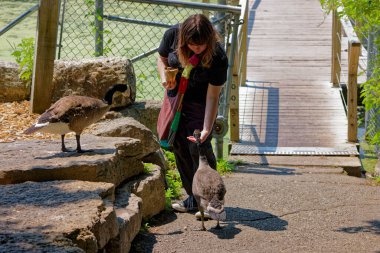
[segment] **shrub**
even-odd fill
[[[20,79],[26,81],[26,84],[28,88],[29,88],[31,84],[31,80],[33,72],[34,47],[34,38],[24,38],[17,46],[13,47],[13,52],[11,53],[15,58],[16,61],[19,65]]]

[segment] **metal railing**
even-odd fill
[[[38,10],[39,6],[39,4],[37,4],[35,5],[23,13],[12,21],[7,25],[0,30],[0,36],[1,36],[12,28],[18,24],[27,17],[33,13]]]

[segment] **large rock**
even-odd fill
[[[162,105],[162,101],[150,100],[146,100],[148,101],[142,101],[136,102],[130,106],[126,107],[128,108],[123,109],[118,113],[120,113],[124,116],[132,117],[147,127],[156,135],[157,135],[157,123],[158,115]]]
[[[154,166],[150,174],[140,176],[138,179],[129,182],[124,185],[121,185],[119,191],[131,192],[133,193],[142,199],[142,219],[148,219],[159,213],[165,209],[165,184],[164,175],[162,171],[158,166]]]
[[[7,102],[20,101],[28,99],[30,92],[30,85],[28,82],[24,81],[19,78],[19,65],[15,63],[0,61],[0,102]]]
[[[53,181],[37,183],[30,182],[14,185],[4,185],[0,187],[0,234],[0,252],[96,252],[105,247],[109,240],[117,236],[118,228],[116,214],[112,205],[114,198],[114,185],[109,183],[78,181]]]
[[[103,98],[108,88],[112,85],[117,83],[128,84],[130,88],[130,101],[126,101],[123,105],[130,104],[135,101],[136,93],[136,80],[134,70],[131,62],[126,58],[108,58],[101,57],[96,58],[71,61],[55,60],[52,93],[52,102],[56,101],[61,97],[74,94],[77,95],[82,95],[99,98]]]
[[[142,161],[145,163],[152,163],[158,165],[163,171],[163,173],[169,169],[169,165],[167,160],[166,159],[163,151],[161,148],[155,152],[148,155],[142,158]]]
[[[137,139],[141,141],[142,147],[142,154],[140,158],[144,157],[148,155],[157,151],[160,147],[158,142],[152,131],[138,121],[131,117],[124,117],[111,120],[103,121],[96,124],[92,126],[90,132],[95,135],[99,136],[112,137],[129,137]]]
[[[116,190],[115,210],[118,218],[119,230],[118,236],[110,240],[110,241],[105,248],[106,252],[121,253],[129,252],[133,240],[140,230],[142,219],[148,219],[153,216],[164,210],[165,206],[164,175],[158,166],[154,166],[151,173],[148,175],[140,175],[132,181],[121,184]]]
[[[105,248],[106,252],[119,253],[124,253],[129,252],[132,242],[135,237],[139,232],[141,226],[142,218],[142,214],[141,210],[142,206],[142,199],[131,193],[121,188],[116,191],[115,209],[118,220],[118,224],[119,234],[108,243]]]
[[[0,144],[0,159],[2,162],[0,166],[0,184],[8,184],[21,183],[27,181],[71,180],[80,180],[112,183],[118,185],[125,180],[143,172],[143,163],[136,157],[141,157],[143,149],[140,141],[136,139],[125,137],[114,138],[108,137],[99,137],[92,135],[83,135],[81,139],[82,149],[92,149],[92,152],[80,153],[72,152],[64,153],[60,151],[60,141],[45,140],[22,141],[11,143],[6,143]],[[68,138],[66,139],[67,147],[74,146],[75,140]]]

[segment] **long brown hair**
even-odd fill
[[[190,57],[192,52],[187,45],[190,44],[200,45],[207,44],[205,51],[201,55],[201,63],[203,67],[210,67],[215,50],[216,44],[220,39],[220,36],[214,28],[208,18],[202,14],[195,14],[190,16],[180,25],[179,32],[178,46],[177,51],[179,60],[182,66],[186,66]]]

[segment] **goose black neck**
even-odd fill
[[[201,144],[200,141],[197,141],[196,145],[197,143],[197,146],[199,155],[199,159],[200,161],[204,161],[207,165],[208,163],[208,162],[204,149],[205,148],[200,145]]]
[[[109,105],[111,105],[113,102],[113,97],[114,93],[118,91],[121,92],[125,92],[127,90],[128,86],[125,84],[116,84],[112,86],[107,90],[107,91],[105,95],[103,100]]]

